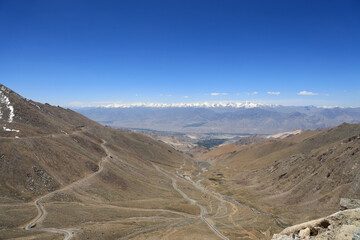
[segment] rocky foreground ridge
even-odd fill
[[[337,212],[329,216],[315,220],[292,226],[285,229],[279,234],[275,234],[272,239],[273,240],[313,239],[316,240],[360,240],[360,200],[342,198],[340,202],[340,208],[342,211]]]

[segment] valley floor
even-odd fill
[[[30,218],[24,230],[14,229],[0,231],[0,238],[5,239],[122,239],[270,239],[273,233],[281,230],[277,220],[271,216],[265,215],[244,204],[240,204],[229,197],[208,189],[201,184],[205,169],[201,169],[196,162],[189,158],[184,158],[181,166],[174,168],[160,164],[152,163],[153,168],[164,177],[160,180],[168,187],[172,188],[171,198],[150,198],[125,201],[104,201],[95,183],[101,180],[101,175],[106,172],[117,159],[112,158],[112,152],[102,143],[106,155],[99,163],[99,170],[66,186],[39,198],[34,202],[39,214],[34,218],[33,204],[20,205],[27,212],[26,218]],[[15,210],[19,205],[13,204],[1,204],[1,209],[7,209],[6,215]],[[251,224],[260,221],[264,222],[264,227],[258,225],[256,229]]]

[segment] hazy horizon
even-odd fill
[[[268,103],[265,101],[205,101],[203,102],[176,102],[172,103],[158,102],[135,102],[131,103],[117,102],[93,102],[89,103],[77,102],[72,102],[63,106],[75,109],[80,108],[131,108],[136,107],[157,108],[161,108],[172,107],[176,108],[187,107],[197,107],[201,108],[212,107],[230,107],[239,108],[243,107],[247,108],[260,107],[274,107],[278,106],[291,107],[295,107],[310,106],[320,108],[359,108],[359,106],[350,106],[328,105],[319,105],[305,104],[305,103],[297,105],[295,104],[286,104],[286,101],[283,101],[284,104],[278,103]]]

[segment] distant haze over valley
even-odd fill
[[[356,123],[360,122],[360,108],[321,107],[309,106],[286,106],[262,104],[247,102],[219,102],[215,103],[170,104],[160,103],[146,104],[142,103],[110,105],[102,107],[98,107],[76,108],[75,110],[84,115],[94,120],[106,125],[117,128],[129,128],[148,129],[160,131],[167,131],[185,133],[230,133],[272,134],[280,132],[301,129],[314,129],[332,127],[340,124],[344,122],[351,123]]]

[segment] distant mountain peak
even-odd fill
[[[241,102],[231,102],[223,101],[221,102],[206,102],[184,103],[145,103],[141,102],[135,103],[114,103],[100,106],[100,107],[109,108],[129,108],[138,107],[159,108],[218,108],[222,107],[241,108],[246,108],[269,107],[274,107],[279,105],[273,104],[254,103],[249,101]]]
[[[315,106],[311,105],[301,106],[296,106],[275,104],[271,104],[255,102],[245,101],[207,101],[203,102],[193,102],[187,103],[183,102],[173,103],[151,102],[142,102],[124,103],[118,102],[99,104],[82,104],[84,103],[78,104],[79,103],[70,104],[70,107],[75,109],[82,108],[244,108],[248,109],[253,108],[266,108],[289,107],[296,107],[309,108],[307,109],[313,108],[322,109],[345,108],[338,106]]]

